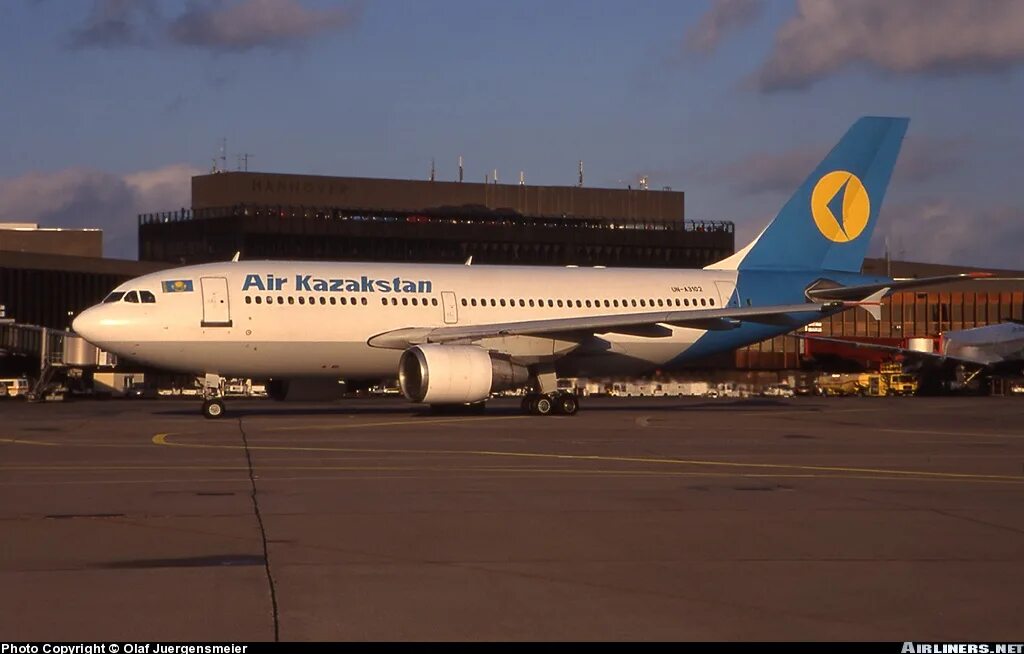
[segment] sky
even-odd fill
[[[456,179],[458,156],[464,156],[467,180],[479,181],[496,168],[501,182],[556,185],[576,183],[577,161],[584,160],[587,186],[622,188],[648,176],[651,187],[685,191],[687,219],[729,219],[737,224],[737,248],[756,235],[855,119],[863,115],[908,115],[910,127],[872,244],[872,253],[919,261],[1020,269],[1024,242],[1024,128],[1024,2],[1017,0],[648,0],[470,1],[456,0],[6,0],[0,6],[0,222],[36,222],[48,226],[103,227],[107,256],[136,257],[136,214],[188,206],[190,176],[207,172],[225,137],[228,169],[236,169],[240,153],[249,153],[248,170],[425,180],[434,159],[439,179]]]

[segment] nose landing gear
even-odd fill
[[[221,379],[219,375],[209,373],[205,375],[203,382],[203,401],[201,411],[202,415],[208,419],[218,419],[224,416],[226,410],[221,395]]]
[[[218,397],[204,400],[201,411],[203,416],[208,419],[216,419],[220,418],[224,415],[225,409],[224,402]]]

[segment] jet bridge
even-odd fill
[[[53,329],[37,325],[22,324],[11,322],[0,322],[0,362],[7,358],[18,357],[31,362],[38,361],[38,368],[27,373],[30,380],[29,400],[43,400],[49,397],[60,397],[66,389],[69,378],[80,377],[82,372],[88,370],[113,369],[117,364],[116,356],[91,345],[81,337],[69,331]]]

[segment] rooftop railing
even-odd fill
[[[627,219],[596,216],[581,218],[562,216],[524,216],[476,214],[457,212],[421,214],[413,213],[386,213],[348,209],[317,208],[296,206],[235,205],[234,206],[147,213],[138,215],[138,225],[146,225],[243,216],[281,218],[300,218],[318,220],[382,223],[443,224],[538,227],[593,229],[618,229],[734,233],[734,222],[721,220],[684,220],[664,222],[641,219]]]

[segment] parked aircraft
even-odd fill
[[[860,275],[862,263],[909,120],[901,118],[867,117],[858,119],[755,240],[735,254],[702,270],[578,268],[276,261],[237,261],[189,266],[142,276],[118,286],[102,303],[81,313],[72,328],[95,345],[157,368],[207,375],[203,414],[213,419],[225,413],[216,382],[222,376],[272,379],[271,389],[314,385],[337,389],[337,381],[397,377],[407,399],[434,405],[482,405],[494,391],[528,387],[523,409],[537,415],[576,413],[577,396],[557,390],[557,376],[638,374],[677,365],[775,336],[859,303],[871,310],[889,289],[932,283],[937,279],[902,281]]]

